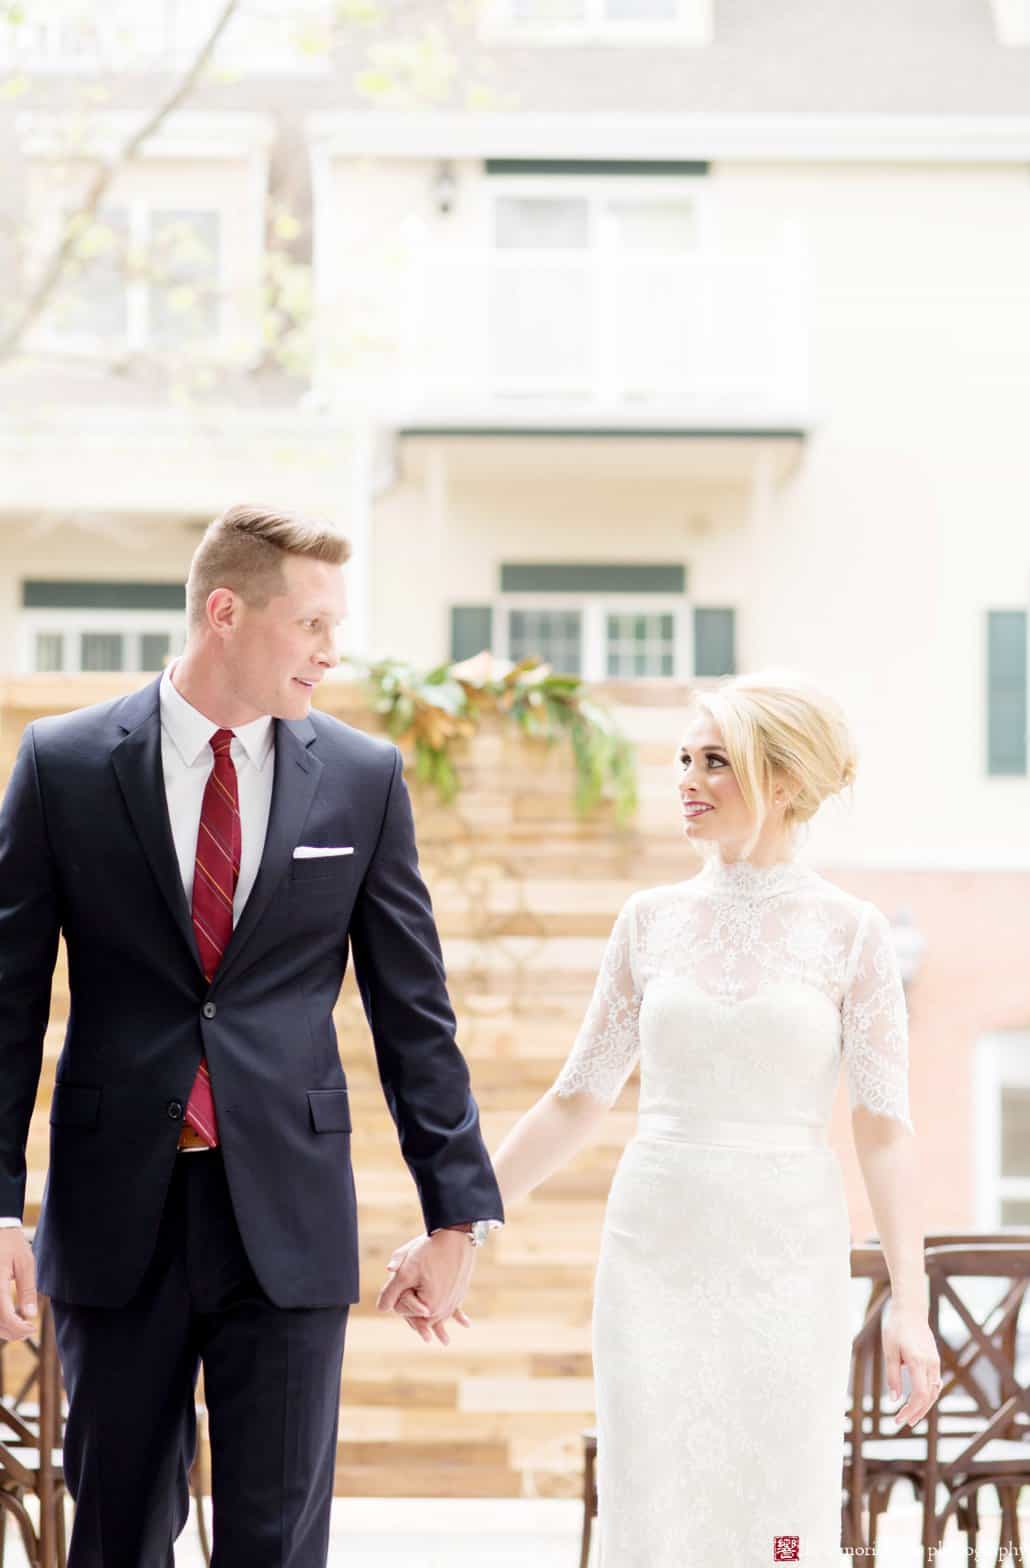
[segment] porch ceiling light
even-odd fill
[[[448,160],[442,160],[438,163],[432,182],[432,195],[438,213],[445,216],[452,211],[457,193],[457,180],[453,164]]]

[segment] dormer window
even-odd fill
[[[182,70],[191,64],[213,29],[222,7],[216,0],[109,0],[101,6],[0,6],[0,65],[32,73],[101,74],[129,71]],[[214,66],[235,72],[328,73],[331,67],[329,43],[332,15],[330,0],[293,0],[285,7],[280,0],[249,0],[231,20],[215,49]]]
[[[607,42],[618,43],[677,42],[686,45],[707,45],[712,37],[712,0],[491,0],[484,17],[483,32],[485,37],[516,42],[555,43]]]

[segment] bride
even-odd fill
[[[777,1560],[839,1568],[843,1438],[850,1349],[849,1226],[841,1168],[826,1133],[840,1069],[845,1075],[856,1149],[890,1273],[893,1297],[883,1330],[888,1387],[899,1398],[903,1366],[911,1384],[897,1424],[919,1422],[940,1391],[939,1355],[927,1319],[913,1124],[909,1115],[906,1007],[888,924],[880,909],[829,882],[797,858],[799,828],[855,776],[854,750],[844,717],[829,696],[788,671],[729,678],[691,697],[677,759],[684,832],[701,863],[696,875],[630,895],[615,921],[584,1022],[553,1086],[516,1124],[492,1157],[507,1212],[587,1143],[640,1060],[638,1127],[621,1156],[608,1196],[595,1284],[593,1344],[597,1405],[599,1529],[602,1568],[760,1568]],[[443,1324],[408,1317],[424,1338]]]

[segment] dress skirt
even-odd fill
[[[700,1124],[659,1118],[640,1130],[623,1152],[609,1193],[596,1276],[593,1335],[598,1441],[600,1568],[764,1568],[783,1560],[817,1568],[840,1568],[843,1445],[851,1341],[849,1223],[841,1166],[820,1129],[726,1122]]]

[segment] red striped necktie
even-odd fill
[[[204,791],[198,836],[192,894],[192,919],[198,950],[206,979],[210,983],[233,933],[233,902],[241,863],[241,827],[236,770],[229,751],[234,731],[221,728],[210,738],[215,760]],[[206,1060],[202,1057],[185,1112],[185,1119],[211,1147],[219,1143],[215,1108]]]

